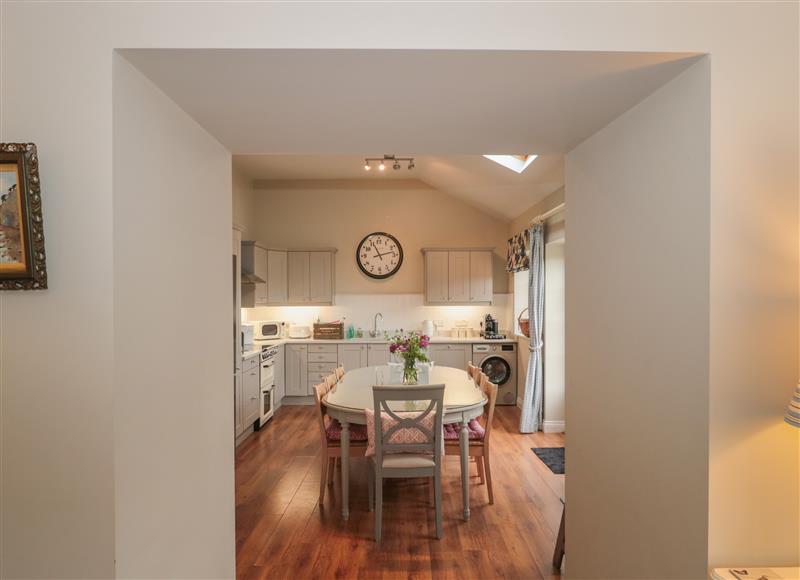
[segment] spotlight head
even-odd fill
[[[414,169],[415,165],[413,160],[410,160],[408,164],[408,170],[410,170]]]
[[[385,165],[382,161],[378,167],[378,168],[380,171],[384,171],[385,169]]]
[[[365,161],[364,169],[367,171],[370,171],[371,169],[371,165],[370,167],[369,161]]]
[[[399,170],[401,167],[400,163],[397,161],[395,161],[393,165],[393,169],[395,170]]]

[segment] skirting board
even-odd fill
[[[542,429],[544,433],[565,433],[565,420],[560,420],[554,421],[544,420],[542,425]],[[516,405],[518,408],[522,408],[523,398],[517,398]]]
[[[565,420],[551,420],[553,421],[543,420],[543,433],[565,433]]]

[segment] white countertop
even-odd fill
[[[243,359],[258,354],[261,350],[262,346],[278,346],[286,344],[388,344],[390,340],[373,338],[333,339],[328,339],[316,340],[312,338],[298,339],[282,338],[273,340],[261,341],[257,341],[253,344],[244,345],[242,353]],[[518,339],[516,336],[510,336],[505,339],[492,339],[488,340],[481,337],[460,338],[452,337],[438,336],[436,337],[431,337],[430,344],[454,344],[458,343],[467,344],[501,344],[516,343]]]

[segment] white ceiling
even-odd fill
[[[563,156],[557,155],[539,157],[520,175],[481,156],[417,156],[401,154],[397,156],[414,156],[416,168],[408,170],[404,162],[401,170],[393,170],[390,163],[384,173],[374,169],[368,172],[363,169],[365,156],[380,157],[382,153],[358,156],[310,155],[248,156],[234,156],[234,165],[251,179],[262,182],[260,186],[270,187],[270,181],[299,180],[358,180],[378,184],[384,180],[417,179],[439,190],[454,196],[500,219],[511,220],[539,200],[563,185]]]
[[[502,218],[514,217],[563,184],[563,154],[683,71],[698,57],[688,53],[419,50],[140,49],[119,51],[234,154],[278,157],[244,158],[236,162],[257,179],[389,179],[414,177]],[[364,176],[362,157],[386,154],[414,154],[418,169]],[[542,154],[521,176],[480,157],[483,153]]]

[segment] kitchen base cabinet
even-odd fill
[[[368,345],[364,344],[340,344],[338,347],[338,365],[344,367],[345,372],[355,369],[368,366]]]
[[[451,367],[466,370],[467,365],[472,356],[472,345],[467,343],[463,344],[438,344],[432,344],[428,347],[429,353],[429,357],[433,362],[437,366]]]
[[[285,348],[282,344],[277,347],[278,353],[275,362],[274,368],[275,380],[275,409],[279,408],[286,393],[285,360]]]
[[[388,364],[390,360],[390,353],[388,344],[368,344],[367,362],[367,366],[379,366]]]
[[[308,396],[308,377],[308,349],[306,345],[302,344],[289,344],[285,346],[285,396]]]

